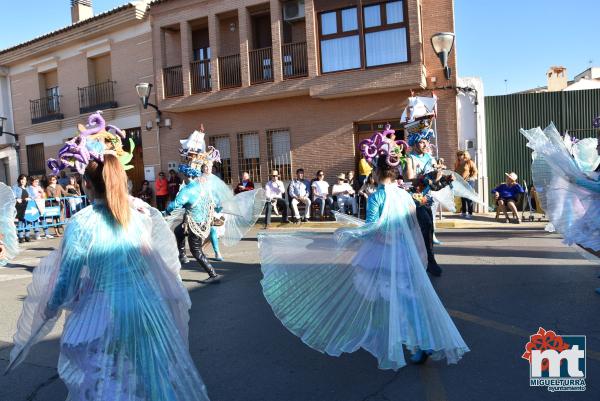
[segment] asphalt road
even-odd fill
[[[445,270],[442,277],[433,279],[435,287],[471,350],[457,366],[430,361],[424,366],[408,366],[397,372],[378,370],[374,357],[363,351],[334,358],[310,349],[285,329],[273,315],[261,292],[257,246],[253,236],[234,249],[224,249],[227,261],[216,264],[216,269],[225,276],[221,284],[208,286],[198,282],[207,276],[190,263],[181,274],[191,294],[190,349],[213,401],[473,401],[600,400],[600,297],[592,291],[600,285],[598,266],[582,257],[576,250],[562,245],[558,236],[524,225],[499,228],[440,230],[438,237],[445,243],[437,248],[438,260]],[[587,391],[579,393],[549,393],[546,388],[530,388],[528,363],[521,358],[526,343],[540,326],[559,334],[587,335]],[[66,389],[56,374],[59,328],[36,347],[26,362],[10,376],[0,376],[0,401],[61,401],[66,399]],[[40,258],[59,243],[55,239],[31,244],[11,266],[0,270],[0,368],[2,372],[7,363],[10,344],[32,269]]]

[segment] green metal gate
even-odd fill
[[[594,137],[595,133],[592,127],[592,119],[600,113],[600,89],[589,90],[506,95],[485,97],[486,132],[488,177],[490,190],[505,180],[504,172],[514,171],[519,177],[519,182],[526,181],[530,186],[531,180],[531,150],[526,147],[526,140],[519,132],[520,128],[528,129],[536,127],[545,127],[553,121],[560,133],[568,132],[577,138]]]

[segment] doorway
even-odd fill
[[[132,195],[136,195],[141,190],[142,184],[145,178],[144,173],[143,153],[142,142],[141,127],[125,129],[126,137],[123,143],[123,149],[128,152],[131,152],[130,143],[130,139],[132,139],[134,144],[133,157],[129,164],[133,166],[133,168],[126,171],[128,177],[132,183]]]

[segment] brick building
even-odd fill
[[[172,129],[160,132],[162,168],[178,161],[178,141],[203,123],[211,143],[221,150],[223,160],[223,176],[228,181],[237,181],[241,172],[248,169],[256,182],[266,182],[270,168],[278,168],[286,179],[297,167],[305,167],[310,178],[317,169],[324,169],[330,181],[336,173],[356,168],[356,143],[387,122],[397,126],[410,91],[421,92],[429,86],[454,84],[456,79],[454,51],[448,61],[453,73],[449,82],[445,81],[441,65],[429,42],[431,35],[437,32],[454,30],[453,0],[292,0],[237,0],[233,1],[155,0],[149,11],[152,30],[158,107],[172,120]],[[452,163],[457,147],[457,111],[455,91],[436,91],[439,98],[438,125],[440,155]]]
[[[266,182],[269,170],[276,167],[286,179],[297,167],[304,167],[309,177],[322,168],[330,180],[338,173],[356,168],[356,143],[388,122],[397,127],[409,92],[426,93],[426,87],[456,84],[454,51],[448,60],[454,74],[446,82],[442,67],[429,42],[432,33],[454,30],[453,0],[153,0],[138,0],[95,16],[91,9],[91,0],[72,0],[72,25],[0,52],[0,68],[8,78],[13,109],[12,124],[21,141],[20,170],[30,174],[46,174],[45,159],[52,157],[90,113],[102,108],[106,121],[125,129],[136,142],[135,169],[129,172],[136,188],[143,179],[178,164],[179,141],[203,123],[211,143],[221,150],[225,181],[237,181],[242,170],[249,170],[256,182]],[[439,98],[438,125],[440,155],[452,162],[457,146],[457,111],[455,91],[443,90],[435,92]],[[158,123],[153,109],[142,109],[134,86],[140,82],[154,83],[151,101],[162,110],[162,119]]]
[[[96,110],[102,110],[106,120],[126,130],[128,136],[136,141],[135,160],[136,167],[130,174],[135,186],[140,186],[144,175],[144,158],[156,159],[157,141],[156,131],[145,133],[142,141],[141,121],[145,121],[154,115],[148,111],[142,111],[134,85],[141,81],[153,80],[153,59],[151,28],[147,13],[149,1],[136,1],[94,16],[90,0],[72,0],[71,13],[73,20],[71,25],[0,52],[0,67],[9,80],[12,111],[9,121],[19,136],[20,148],[20,172],[32,175],[49,173],[45,165],[48,158],[55,157],[62,144],[77,133],[77,125],[86,123],[87,117]],[[145,157],[145,148],[150,149]],[[9,180],[16,181],[16,175]]]

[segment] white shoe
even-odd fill
[[[44,237],[47,239],[51,239],[55,238],[53,235],[49,234],[48,234]]]
[[[40,235],[35,235],[34,239],[36,240],[40,240],[41,239]]]

